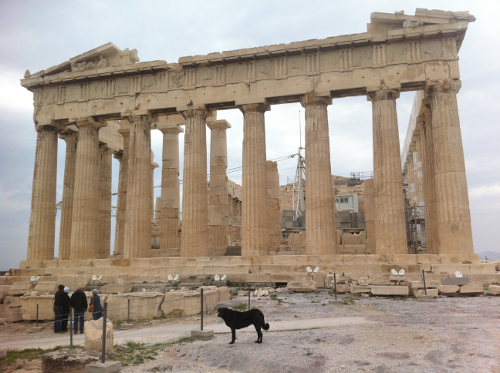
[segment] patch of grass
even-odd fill
[[[196,276],[189,276],[189,279],[196,279]]]
[[[146,360],[154,360],[158,354],[175,345],[183,343],[190,343],[196,340],[190,337],[184,337],[171,342],[151,344],[143,343],[138,343],[133,341],[129,341],[124,344],[129,348],[123,351],[115,348],[116,352],[116,359],[122,363],[122,366],[143,364]]]
[[[243,311],[247,310],[247,304],[242,302],[239,302],[237,306],[234,307],[236,310]]]
[[[348,296],[344,298],[342,304],[347,305],[351,305],[355,304],[354,298]]]
[[[409,299],[406,297],[392,297],[391,300],[396,301],[400,300],[401,301],[406,301]]]
[[[16,364],[16,360],[29,360],[29,361],[40,358],[43,354],[51,352],[56,351],[62,348],[73,348],[75,349],[80,348],[84,348],[81,346],[58,346],[51,349],[43,349],[39,348],[33,349],[25,349],[20,351],[16,350],[8,350],[6,358],[0,359],[0,367],[4,367]],[[20,369],[23,367],[20,365],[15,368]]]
[[[272,294],[271,296],[271,300],[279,300],[277,296],[277,294]]]

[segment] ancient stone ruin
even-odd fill
[[[168,277],[178,273],[182,279],[226,274],[230,281],[268,283],[301,281],[307,265],[319,266],[322,273],[343,273],[350,277],[388,275],[394,266],[419,275],[422,269],[444,275],[460,270],[463,274],[495,274],[495,266],[479,264],[473,247],[467,185],[456,95],[461,87],[458,54],[469,23],[476,19],[468,13],[417,9],[415,15],[372,13],[366,32],[362,33],[179,58],[177,64],[163,61],[140,62],[137,50],[120,50],[111,42],[35,74],[27,72],[20,84],[33,93],[37,141],[27,259],[10,273],[21,283],[29,276],[44,276],[59,284],[71,276],[88,284],[91,275],[102,274],[104,283],[168,282]],[[373,178],[363,183],[366,220],[360,251],[346,252],[337,229],[334,182],[332,178],[327,108],[335,98],[365,95],[373,111]],[[265,114],[274,104],[300,102],[305,109],[305,230],[292,236],[295,243],[303,248],[290,255],[281,255],[280,189],[276,163],[267,161],[265,141]],[[227,132],[232,126],[219,118],[226,109],[240,108],[244,119],[242,187],[227,180]],[[54,257],[57,153],[58,137],[67,143],[59,250],[59,257]],[[416,91],[403,156],[399,144],[396,104],[401,92]],[[425,250],[409,249],[403,183],[409,183],[411,208],[426,206],[416,218],[426,222],[410,233],[425,240]],[[154,167],[150,146],[152,129],[163,132],[161,199],[154,204],[152,178]],[[111,156],[120,161],[114,254],[109,255],[111,224]],[[178,133],[185,131],[182,214],[181,218]],[[206,125],[211,129],[210,165],[207,169]],[[241,255],[230,255],[230,247],[241,246]],[[152,219],[157,219],[154,229],[152,246]]]

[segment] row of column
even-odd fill
[[[446,81],[428,88],[430,99],[430,120],[426,121],[423,152],[428,159],[423,169],[431,167],[432,172],[426,172],[424,196],[436,202],[426,212],[435,228],[436,252],[471,252],[472,240],[463,154],[456,96],[460,81]],[[224,245],[218,238],[220,234],[209,235],[209,227],[222,227],[228,204],[219,202],[227,198],[226,155],[220,154],[210,163],[214,189],[209,198],[207,185],[206,110],[202,108],[183,111],[185,126],[182,235],[180,256],[192,257],[220,253]],[[99,207],[99,175],[108,169],[111,155],[104,149],[99,150],[98,131],[105,124],[88,119],[77,123],[79,129],[77,143],[72,135],[64,135],[68,145],[67,164],[75,163],[73,178],[71,168],[66,167],[64,185],[68,190],[68,203],[64,205],[64,225],[71,218],[71,234],[61,238],[61,256],[73,259],[99,258],[105,251],[99,231],[105,207]],[[400,152],[396,108],[399,90],[384,88],[367,93],[373,107],[374,197],[375,247],[378,254],[403,254],[407,252]],[[150,256],[151,240],[150,224],[152,215],[151,190],[150,126],[153,118],[148,116],[129,117],[130,135],[124,133],[124,150],[121,160],[115,253],[130,258]],[[327,106],[331,104],[331,97],[308,94],[302,98],[306,119],[306,180],[306,209],[307,253],[311,255],[335,254],[336,236],[335,208],[331,176]],[[268,167],[266,161],[265,112],[271,108],[265,102],[239,106],[244,116],[242,215],[242,255],[268,255],[270,243],[268,204]],[[28,249],[28,259],[52,259],[54,246],[56,161],[57,153],[57,127],[38,125],[38,131]],[[178,248],[177,240],[179,208],[176,198],[178,191],[178,130],[164,131],[164,145],[160,226],[165,235],[161,237],[162,248]],[[224,141],[227,124],[213,123],[212,128],[214,147],[218,138]],[[101,183],[108,185],[108,176],[103,176]],[[214,219],[209,223],[209,205]]]

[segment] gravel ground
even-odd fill
[[[282,303],[268,298],[252,299],[252,306],[262,310],[270,327],[269,332],[264,331],[263,344],[255,344],[256,334],[253,328],[246,331],[238,331],[236,343],[229,346],[230,334],[217,334],[213,340],[176,345],[163,352],[154,360],[139,366],[122,368],[123,373],[155,371],[193,372],[309,372],[378,372],[382,373],[409,372],[500,372],[500,297],[469,297],[441,298],[424,301],[413,299],[362,298],[349,302],[336,301],[325,292],[300,294],[282,294],[278,296]],[[342,327],[280,332],[273,332],[273,321],[289,320],[293,329],[293,320],[304,319],[357,316],[376,322],[368,325],[346,325]],[[221,323],[222,319],[216,319],[215,323]],[[246,303],[246,298],[240,300]]]

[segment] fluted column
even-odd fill
[[[456,96],[461,86],[461,81],[449,79],[427,88],[431,98],[432,122],[432,135],[435,178],[436,208],[437,213],[436,222],[439,254],[474,254],[467,182],[466,178],[464,157]]]
[[[373,190],[373,179],[368,179],[364,181],[364,205],[365,211],[366,233],[366,254],[376,254],[376,241],[375,237],[376,233],[375,226],[375,210]]]
[[[396,106],[396,100],[399,96],[399,90],[383,89],[368,93],[368,98],[372,103],[373,125],[374,180],[375,223],[376,237],[376,249],[378,254],[408,254],[407,243],[405,217],[402,172]]]
[[[171,128],[159,128],[163,135],[162,177],[159,221],[160,225],[160,249],[166,251],[167,256],[180,256],[179,239],[179,221],[180,199],[179,162],[179,133],[183,132],[182,128],[176,126]]]
[[[99,130],[106,122],[96,122],[91,118],[76,122],[79,131],[77,147],[75,173],[75,180],[71,236],[71,244],[70,259],[72,260],[97,258],[98,217],[99,205]]]
[[[332,255],[336,253],[336,236],[337,232],[335,216],[335,206],[334,189],[332,183],[330,156],[330,144],[327,107],[332,102],[330,97],[305,95],[300,102],[305,109],[305,141],[306,163],[306,196],[305,200],[306,218],[306,251],[308,255]]]
[[[57,144],[58,140],[57,129],[53,126],[49,125],[45,126],[37,125],[37,140],[33,180],[31,209],[28,244],[27,260],[50,260],[54,258],[56,203],[57,150]]]
[[[120,129],[117,131],[123,136],[123,152],[121,153],[115,154],[115,158],[120,161],[119,180],[118,186],[116,222],[115,233],[115,238],[113,255],[123,255],[124,240],[125,232],[125,225],[127,197],[128,177],[128,164],[129,154],[130,132],[130,128],[129,123],[125,124],[120,122]]]
[[[268,194],[268,216],[269,238],[269,250],[276,250],[279,248],[281,241],[281,222],[280,203],[279,196],[280,198],[279,177],[277,162],[271,161],[267,161],[267,180],[268,184],[267,188]]]
[[[271,110],[267,103],[251,104],[239,106],[244,115],[243,163],[242,190],[242,256],[263,255],[269,255],[269,234],[267,214],[267,175],[265,129],[265,111]]]
[[[207,162],[206,135],[206,118],[207,112],[203,109],[194,109],[181,112],[185,119],[184,169],[183,178],[182,230],[181,235],[181,257],[187,257],[208,256],[208,203]]]
[[[438,254],[438,249],[435,218],[436,217],[435,190],[435,178],[433,154],[434,154],[434,148],[432,140],[432,114],[430,108],[430,99],[425,99],[426,101],[422,106],[423,110],[423,114],[420,120],[422,127],[421,137],[422,143],[421,152],[422,150],[423,180],[423,189],[425,212],[426,242],[426,249],[427,253],[431,253]]]
[[[99,147],[99,192],[98,233],[98,237],[96,258],[101,259],[106,259],[110,254],[111,226],[111,197],[112,189],[112,152],[107,146],[107,144],[101,144]]]
[[[76,160],[77,140],[78,133],[69,131],[58,136],[66,142],[66,153],[64,174],[63,191],[62,205],[60,226],[59,247],[59,253],[58,258],[61,260],[70,260],[71,231],[73,207]]]
[[[224,255],[227,249],[228,244],[227,239],[229,210],[228,201],[227,174],[226,176],[227,162],[227,149],[226,130],[232,126],[225,120],[216,120],[206,123],[211,131],[210,166],[209,205],[209,256],[216,256]]]
[[[124,258],[141,258],[150,257],[151,253],[151,219],[153,215],[151,197],[151,135],[150,133],[151,123],[154,118],[150,116],[145,115],[141,116],[131,116],[127,118],[130,124],[127,198],[125,215]]]

